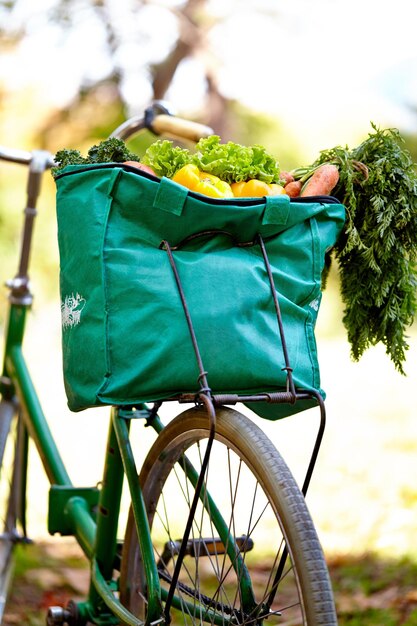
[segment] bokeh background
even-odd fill
[[[417,49],[415,45],[416,0],[397,0],[395,5],[374,0],[293,0],[289,2],[267,0],[1,0],[0,9],[0,144],[21,149],[45,148],[53,153],[64,147],[84,150],[105,137],[127,117],[140,114],[153,99],[165,99],[179,115],[210,125],[225,140],[265,144],[285,170],[311,163],[322,150],[338,145],[357,146],[371,130],[371,121],[380,127],[398,127],[413,158],[417,161]],[[380,345],[368,351],[359,363],[352,363],[343,325],[337,271],[334,266],[323,301],[317,332],[323,387],[327,392],[328,421],[325,439],[308,498],[327,555],[372,553],[417,558],[417,425],[414,393],[417,382],[417,332],[412,326],[405,378],[396,372]],[[101,451],[107,432],[107,412],[102,410],[71,414],[66,407],[61,375],[58,264],[53,180],[45,175],[32,258],[32,281],[35,297],[26,344],[27,354],[44,408],[75,484],[95,484],[100,478],[102,463]],[[0,165],[0,264],[2,280],[14,275],[25,199],[25,178],[22,166]],[[301,481],[317,427],[317,416],[311,411],[276,424],[261,422]],[[48,490],[42,469],[34,457],[30,480],[31,513],[28,521],[33,535],[42,537]],[[0,302],[2,326],[7,295],[3,289]]]

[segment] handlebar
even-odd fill
[[[155,101],[151,106],[147,108],[143,116],[134,117],[126,121],[113,131],[111,136],[125,140],[141,130],[147,128],[156,135],[165,135],[174,139],[191,141],[197,143],[200,138],[206,137],[214,133],[213,129],[205,125],[195,122],[174,116],[170,110],[160,101]]]
[[[125,140],[146,127],[156,135],[167,135],[173,139],[184,140],[188,140],[196,143],[201,138],[209,136],[214,132],[210,127],[188,120],[180,118],[167,114],[159,114],[148,120],[144,117],[134,117],[128,120],[118,127],[110,136],[115,137]]]
[[[34,161],[38,155],[42,154],[44,156],[46,169],[53,167],[54,163],[53,155],[46,151],[42,151],[38,150],[34,151],[27,151],[15,149],[10,149],[0,145],[0,160],[4,160],[10,162],[26,165],[30,165]]]

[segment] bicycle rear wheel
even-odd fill
[[[266,618],[269,624],[321,626],[333,626],[337,624],[331,587],[323,553],[303,496],[284,461],[266,435],[246,417],[231,409],[221,408],[216,411],[217,418],[216,435],[186,554],[181,568],[171,612],[172,623],[259,624]],[[209,432],[208,418],[205,410],[194,408],[181,414],[164,429],[149,452],[139,477],[147,510],[162,591],[162,599],[166,599],[190,505],[194,492],[195,477],[189,465],[199,472]],[[146,614],[146,588],[133,515],[130,511],[124,542],[120,578],[120,599],[134,614],[143,619]],[[282,555],[286,548],[288,556]]]
[[[15,402],[3,400],[0,403],[0,533],[0,622],[1,622],[7,599],[13,570],[13,554],[15,545],[20,537],[17,531],[17,522],[19,507],[19,479],[21,466],[20,457],[22,450],[22,443],[23,433],[21,421],[18,415]]]

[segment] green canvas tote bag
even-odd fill
[[[217,200],[193,192],[166,178],[159,179],[121,163],[87,166],[69,166],[56,178],[64,382],[70,409],[76,411],[99,405],[132,405],[199,391],[199,371],[181,298],[167,251],[161,243],[169,242],[210,388],[215,393],[253,393],[285,390],[287,382],[281,339],[265,262],[259,243],[261,235],[267,253],[281,310],[286,344],[296,388],[321,392],[314,328],[321,298],[321,277],[326,253],[334,244],[344,225],[344,207],[332,198],[315,198],[295,201],[284,195],[263,198]],[[310,406],[309,402],[293,405],[250,405],[258,414],[275,420]]]

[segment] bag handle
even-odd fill
[[[209,239],[221,235],[228,237],[232,241],[233,246],[238,247],[249,247],[253,246],[257,244],[257,240],[242,242],[237,239],[231,232],[221,229],[210,229],[208,230],[200,231],[196,233],[193,233],[185,237],[175,245],[170,245],[169,243],[171,251],[176,251],[181,249],[188,243],[196,240],[201,238],[205,238]],[[166,241],[164,239],[159,246],[160,249],[164,249],[166,245]]]

